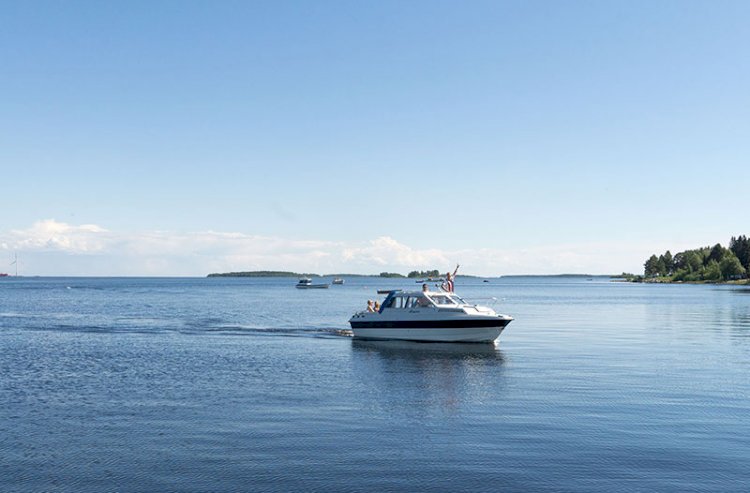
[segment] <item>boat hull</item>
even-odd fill
[[[494,318],[484,320],[462,321],[448,320],[444,321],[396,322],[362,322],[350,321],[354,339],[419,341],[426,342],[456,342],[489,343],[494,342],[512,319]]]

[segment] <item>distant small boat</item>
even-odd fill
[[[490,281],[486,279],[482,281],[485,283],[489,283]]]
[[[299,289],[324,289],[330,286],[327,284],[313,284],[311,278],[301,278],[295,287]]]
[[[7,277],[10,275],[7,273],[0,273],[0,277]]]
[[[336,285],[340,285],[344,284],[344,279],[336,277],[332,282],[332,284]]]

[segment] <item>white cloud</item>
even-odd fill
[[[90,253],[104,250],[109,242],[108,231],[96,225],[90,224],[74,226],[51,219],[35,222],[30,228],[23,230],[14,230],[10,232],[8,240],[3,242],[4,249],[27,250],[58,250],[73,253]]]
[[[383,271],[407,272],[414,269],[449,268],[461,261],[463,273],[481,275],[570,273],[615,273],[623,270],[640,271],[643,262],[651,253],[664,251],[669,247],[675,252],[695,245],[596,243],[539,246],[522,249],[468,248],[453,250],[434,248],[418,249],[386,236],[359,242],[343,242],[293,239],[216,231],[190,232],[150,231],[132,233],[114,232],[94,224],[73,225],[49,219],[34,223],[29,229],[0,232],[0,250],[18,252],[23,274],[32,275],[204,275],[209,272],[248,270],[287,270],[326,273],[340,272],[359,273],[375,273]]]
[[[369,242],[365,245],[346,247],[342,250],[342,259],[346,262],[356,265],[367,266],[385,266],[392,265],[418,267],[441,265],[446,265],[450,262],[445,253],[437,249],[416,250],[389,237],[383,236]]]

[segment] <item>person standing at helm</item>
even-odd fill
[[[455,277],[458,270],[460,266],[458,263],[452,275],[450,272],[446,273],[446,280],[443,285],[443,289],[448,292],[454,292],[455,284]]]

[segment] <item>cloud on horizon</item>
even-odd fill
[[[289,270],[302,272],[371,274],[383,271],[407,272],[411,270],[432,268],[447,269],[460,261],[463,273],[481,275],[578,273],[615,273],[624,270],[639,270],[644,258],[652,253],[666,250],[671,246],[598,243],[570,245],[549,245],[524,249],[470,248],[451,250],[436,248],[415,248],[387,236],[359,242],[340,242],[320,240],[304,240],[254,235],[236,232],[175,232],[169,231],[115,232],[94,224],[73,225],[51,219],[37,221],[27,229],[0,232],[0,250],[19,253],[20,272],[25,275],[96,275],[201,276],[211,272],[254,270]]]

